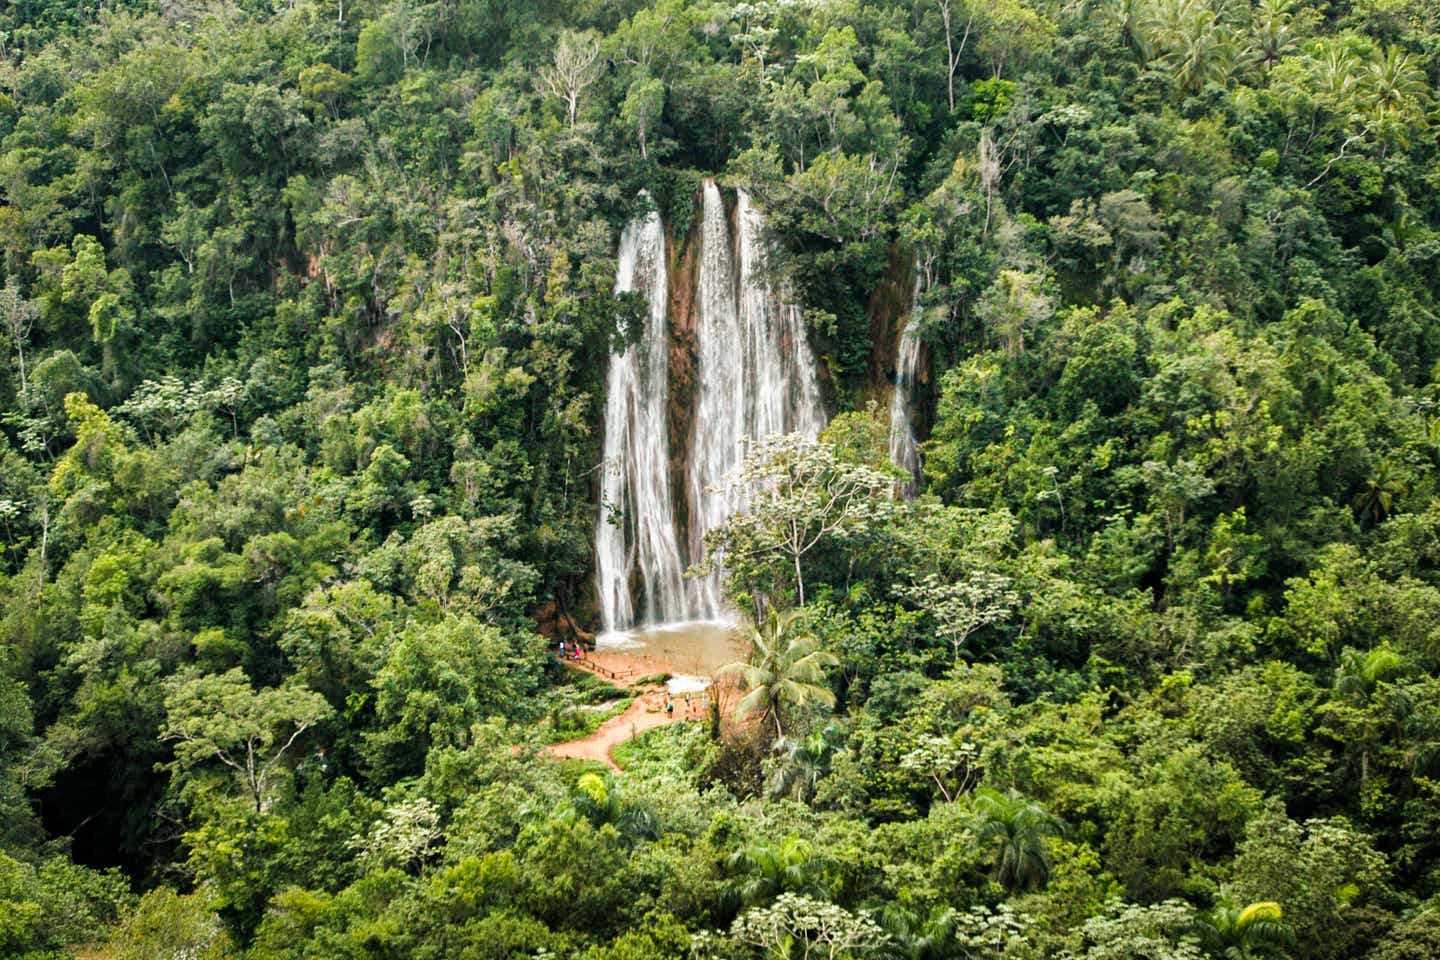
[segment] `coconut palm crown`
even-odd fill
[[[781,612],[772,609],[762,625],[751,624],[748,631],[752,652],[749,662],[735,662],[722,667],[717,674],[722,677],[738,676],[747,692],[736,706],[735,715],[739,720],[758,713],[762,725],[773,722],[777,737],[784,737],[783,715],[811,704],[833,709],[835,696],[825,685],[824,669],[838,664],[838,657],[820,648],[818,639],[804,626],[804,610],[796,609]]]

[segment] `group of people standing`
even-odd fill
[[[683,703],[682,717],[697,716],[705,716],[709,709],[708,690],[703,689],[697,693],[685,692],[679,696]],[[558,640],[558,655],[562,661],[566,659],[580,660],[584,652],[584,647],[579,641],[562,639]],[[676,696],[667,692],[664,699],[664,710],[668,719],[674,719],[676,710]]]
[[[708,690],[702,690],[697,695],[687,692],[682,695],[684,706],[683,716],[691,716],[698,712],[702,717],[709,710],[708,697]],[[664,703],[664,708],[668,719],[673,719],[675,712],[675,697],[667,693]]]

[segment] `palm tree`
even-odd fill
[[[1359,518],[1376,524],[1389,515],[1397,501],[1409,493],[1409,485],[1407,473],[1391,459],[1386,458],[1379,461],[1372,476],[1365,481],[1362,489],[1353,497],[1353,505]]]
[[[1260,0],[1253,14],[1253,45],[1257,62],[1266,72],[1274,67],[1284,55],[1294,49],[1298,42],[1293,21],[1293,0]]]
[[[733,853],[727,862],[728,869],[738,877],[732,888],[743,905],[750,906],[766,902],[783,893],[792,893],[822,900],[830,899],[832,892],[828,877],[836,866],[833,860],[817,855],[812,845],[805,839],[789,836],[776,845],[764,843],[747,846]]]
[[[1262,960],[1285,957],[1284,946],[1292,940],[1290,930],[1283,920],[1283,911],[1278,903],[1266,901],[1251,904],[1242,908],[1228,900],[1223,900],[1212,909],[1200,914],[1195,925],[1205,950],[1213,957],[1221,957],[1227,960]]]
[[[1337,696],[1349,702],[1350,708],[1341,713],[1359,745],[1360,787],[1362,794],[1369,780],[1373,746],[1381,734],[1380,728],[1386,718],[1375,706],[1374,697],[1380,685],[1400,678],[1412,670],[1409,662],[1386,643],[1364,653],[1348,647],[1343,651],[1335,674],[1334,689]],[[1409,711],[1409,701],[1402,697],[1391,699],[1388,705],[1393,719],[1404,721]]]
[[[834,706],[835,696],[824,684],[824,668],[838,665],[839,661],[835,655],[820,649],[818,639],[802,625],[803,610],[796,609],[778,613],[772,607],[762,628],[751,623],[748,633],[752,651],[750,661],[727,664],[718,671],[718,677],[739,676],[748,691],[736,706],[735,715],[739,720],[759,711],[761,724],[773,719],[777,737],[783,737],[782,713],[811,704],[818,704],[828,709]]]
[[[1064,823],[1036,803],[1014,792],[1003,794],[989,789],[977,791],[971,806],[975,814],[972,826],[981,845],[993,848],[996,859],[994,870],[996,879],[1008,889],[1039,888],[1048,880],[1051,863],[1046,840],[1063,833]]]
[[[624,797],[622,789],[611,773],[600,775],[590,771],[580,777],[571,800],[570,815],[583,817],[597,827],[610,824],[628,846],[640,841],[657,839],[662,832],[659,818],[650,805],[642,801],[631,801]]]
[[[1149,0],[1107,0],[1103,9],[1105,16],[1117,30],[1122,43],[1131,49],[1142,65],[1148,59],[1149,51],[1143,27],[1148,17]]]
[[[883,950],[885,956],[900,960],[944,960],[957,955],[955,944],[957,913],[953,908],[935,907],[926,916],[893,904],[880,909],[874,918],[891,941]]]
[[[1349,50],[1338,44],[1331,44],[1326,47],[1322,55],[1311,63],[1311,72],[1314,79],[1313,91],[1336,110],[1342,110],[1357,86],[1358,62]]]
[[[1159,63],[1168,73],[1172,84],[1179,95],[1186,96],[1198,93],[1211,81],[1227,84],[1238,72],[1239,64],[1247,59],[1247,44],[1213,7],[1202,0],[1172,0],[1159,7],[1151,23],[1150,37],[1155,48],[1160,50]]]
[[[1382,644],[1365,653],[1348,647],[1342,652],[1339,666],[1336,671],[1334,687],[1337,694],[1363,703],[1371,697],[1380,683],[1390,681],[1407,673],[1410,667],[1407,660],[1387,644]]]
[[[1410,54],[1396,47],[1389,47],[1379,59],[1369,65],[1369,98],[1373,110],[1378,114],[1401,112],[1408,105],[1424,99],[1427,89],[1424,71],[1412,62]]]
[[[1412,130],[1417,125],[1423,125],[1428,97],[1428,88],[1424,71],[1415,65],[1410,54],[1395,47],[1391,47],[1383,51],[1379,59],[1370,63],[1361,81],[1362,87],[1361,95],[1380,144],[1382,159],[1392,145],[1405,145]]]
[[[834,755],[844,745],[844,733],[838,724],[832,723],[803,739],[782,738],[776,741],[773,749],[781,758],[781,765],[771,778],[770,792],[773,797],[787,796],[801,802],[808,802],[814,793],[819,781],[829,772]]]

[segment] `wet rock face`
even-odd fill
[[[897,365],[897,349],[901,331],[911,306],[911,291],[913,283],[911,259],[895,244],[889,249],[887,274],[872,295],[868,307],[871,351],[864,390],[866,400],[874,400],[883,406],[889,403]]]
[[[704,535],[746,505],[746,494],[725,486],[748,441],[790,432],[815,437],[828,421],[817,364],[801,312],[786,284],[767,271],[769,251],[762,214],[743,189],[727,199],[713,179],[705,180],[692,222],[664,224],[655,212],[630,224],[622,234],[617,289],[647,289],[651,308],[643,345],[611,359],[607,377],[603,503],[618,505],[623,527],[596,520],[597,585],[607,631],[639,624],[718,619],[727,611],[718,573],[684,582],[683,568],[704,557]]]
[[[670,470],[672,490],[684,490],[686,457],[691,444],[691,412],[694,408],[696,385],[696,350],[698,315],[695,293],[697,287],[700,256],[700,226],[701,208],[698,201],[695,205],[695,219],[683,229],[672,223],[667,233],[670,337],[668,357],[670,382],[667,416],[669,426]],[[677,497],[675,503],[677,532],[681,543],[688,542],[688,509],[683,497]]]

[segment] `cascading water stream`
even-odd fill
[[[747,422],[747,386],[751,378],[738,306],[736,274],[727,214],[717,186],[707,179],[702,190],[701,253],[697,287],[697,382],[690,454],[687,465],[691,558],[698,563],[705,556],[704,535],[724,522],[737,506],[733,491],[717,489],[740,460]],[[696,620],[719,618],[722,608],[719,571],[691,581],[691,608]]]
[[[656,213],[629,224],[621,238],[616,291],[645,291],[651,304],[641,343],[611,358],[606,405],[601,511],[596,527],[597,587],[605,632],[614,633],[641,624],[727,619],[719,571],[686,581],[681,575],[687,563],[705,559],[704,536],[745,506],[745,496],[725,483],[744,458],[746,443],[780,433],[799,433],[814,439],[826,423],[815,362],[798,308],[772,286],[766,269],[763,219],[742,190],[737,198],[735,234],[718,187],[710,180],[703,187],[699,269],[696,282],[695,385],[686,473],[689,543],[686,552],[680,548],[669,476],[667,428],[668,316],[663,227]],[[644,606],[637,610],[631,593],[637,572]]]
[[[738,193],[740,323],[751,351],[745,356],[751,379],[749,390],[754,402],[749,437],[759,439],[779,433],[799,433],[813,440],[826,425],[814,357],[808,343],[801,310],[786,296],[777,294],[767,278],[762,216],[742,189]]]
[[[908,474],[911,479],[901,485],[901,493],[907,497],[913,497],[917,491],[921,462],[918,444],[914,429],[912,412],[913,394],[918,375],[921,355],[921,340],[919,328],[921,286],[917,270],[911,312],[901,332],[897,349],[896,372],[890,407],[889,451],[890,461]]]
[[[666,414],[668,365],[667,286],[664,233],[659,214],[654,212],[629,224],[620,237],[616,292],[644,292],[649,302],[642,335],[620,355],[611,358],[607,379],[601,509],[596,526],[596,580],[604,631],[611,632],[634,626],[637,619],[630,589],[637,565],[642,586],[643,622],[672,621],[685,618],[688,612],[681,554],[675,530],[674,506],[669,479],[669,450]]]
[[[729,220],[717,185],[707,180],[703,189],[701,260],[698,279],[697,398],[689,463],[690,547],[693,562],[705,559],[704,536],[746,506],[743,492],[726,486],[726,480],[743,459],[747,442],[782,433],[799,433],[814,438],[825,424],[814,357],[806,337],[800,310],[775,292],[766,271],[763,220],[744,191],[739,191],[736,213],[738,240],[732,253]],[[692,582],[692,609],[698,619],[715,619],[725,615],[719,570]]]

